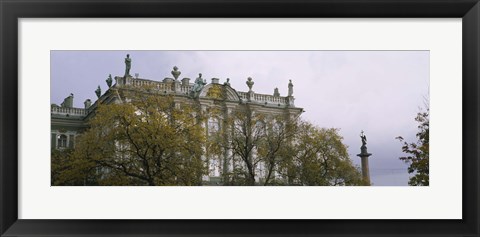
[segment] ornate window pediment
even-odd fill
[[[202,90],[199,97],[215,99],[219,100],[236,101],[240,101],[240,99],[236,91],[233,89],[231,87],[219,84],[207,84]]]

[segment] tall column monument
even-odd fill
[[[368,159],[372,154],[367,151],[366,143],[367,139],[362,129],[360,136],[362,141],[361,152],[361,153],[356,155],[361,158],[361,161],[362,173],[363,179],[368,187],[371,183],[370,181],[369,166]]]

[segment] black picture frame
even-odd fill
[[[0,236],[162,236],[209,235],[226,236],[269,236],[273,235],[320,236],[479,236],[480,229],[479,210],[479,118],[479,82],[480,6],[477,0],[365,0],[261,0],[257,1],[249,0],[147,0],[140,1],[130,0],[114,1],[74,0],[0,0],[1,29],[0,94]],[[32,220],[18,219],[18,107],[18,18],[73,18],[75,17],[121,18],[128,17],[268,17],[306,17],[310,18],[323,17],[376,17],[462,18],[463,64],[462,93],[463,184],[463,194],[462,220]]]

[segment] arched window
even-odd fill
[[[63,134],[61,136],[60,134],[57,138],[57,144],[58,148],[66,148],[67,146],[67,136]]]

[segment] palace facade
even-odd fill
[[[222,84],[218,78],[211,78],[209,82],[200,75],[191,83],[189,78],[179,78],[180,72],[177,67],[173,67],[172,76],[159,81],[129,76],[129,68],[127,63],[127,70],[124,76],[109,77],[106,81],[108,88],[103,94],[99,86],[96,91],[97,101],[85,100],[83,109],[73,107],[74,94],[70,94],[60,105],[51,104],[51,146],[55,149],[75,148],[75,137],[83,132],[88,126],[89,119],[95,116],[94,112],[99,104],[117,103],[122,100],[120,95],[122,90],[133,87],[153,87],[162,94],[173,96],[175,101],[183,102],[195,100],[200,106],[203,112],[218,108],[228,114],[235,110],[238,106],[247,105],[256,113],[265,114],[267,119],[279,115],[298,117],[304,110],[294,105],[293,86],[291,80],[288,85],[288,95],[280,96],[278,88],[274,89],[272,94],[255,93],[253,89],[254,83],[253,78],[247,78],[246,83],[248,91],[242,91],[232,88],[228,78]],[[221,174],[228,171],[233,166],[228,162],[232,154],[225,152],[225,156],[205,157],[209,167],[209,175],[203,178],[206,184],[217,185],[221,183]],[[222,122],[215,118],[208,118],[204,125],[207,137],[210,131],[218,129]],[[263,172],[261,164],[258,168],[259,175]]]

